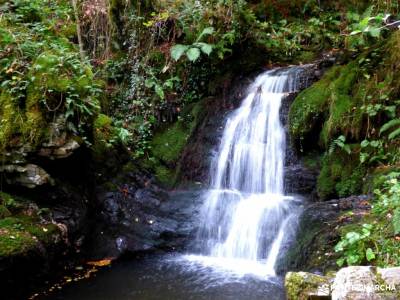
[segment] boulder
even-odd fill
[[[328,277],[305,272],[287,272],[285,279],[285,286],[288,300],[306,300],[311,299],[315,297],[329,297],[330,293],[330,287],[331,279]]]
[[[400,267],[394,267],[392,268],[378,268],[377,271],[382,280],[386,283],[390,285],[394,285],[396,289],[396,290],[400,291]]]
[[[374,288],[378,283],[375,273],[376,273],[376,268],[369,266],[350,266],[352,267],[343,268],[339,270],[335,277],[332,287],[332,300],[378,300],[383,299],[375,293]]]

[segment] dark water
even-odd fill
[[[109,300],[113,299],[120,300],[184,300],[188,299],[199,300],[207,299],[214,300],[255,300],[259,299],[274,300],[285,299],[282,278],[277,277],[269,278],[262,278],[251,275],[240,275],[210,266],[206,264],[187,259],[183,256],[173,255],[175,256],[156,256],[135,261],[119,263],[107,270],[103,270],[94,277],[90,279],[71,284],[44,299],[49,300]]]

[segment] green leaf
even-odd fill
[[[351,36],[359,34],[363,31],[359,30],[354,30],[356,31],[352,31],[350,34]]]
[[[164,100],[165,96],[163,88],[159,85],[155,85],[155,91],[158,96],[163,100]]]
[[[200,51],[198,48],[192,47],[194,48],[190,48],[186,53],[186,54],[188,58],[191,62],[195,62],[199,57],[201,52]]]
[[[394,232],[395,236],[396,235],[400,234],[400,208],[396,208],[394,211],[394,213],[392,221]]]
[[[369,145],[369,141],[367,140],[363,140],[361,143],[361,148],[365,148]]]
[[[369,155],[368,153],[362,152],[360,154],[360,163],[362,163],[366,162],[367,158],[368,160]]]
[[[155,85],[155,81],[152,79],[146,79],[145,82],[145,87],[150,88],[151,88]]]
[[[351,254],[347,256],[346,260],[348,264],[349,265],[353,265],[359,262],[359,255],[355,254]]]
[[[213,45],[205,43],[198,43],[198,45],[199,45],[202,52],[207,55],[210,55],[213,49]]]
[[[371,248],[369,248],[366,250],[366,254],[365,252],[367,260],[370,261],[374,259],[375,259],[375,254]]]
[[[380,36],[380,34],[381,30],[378,28],[370,28],[372,29],[368,29],[370,30],[368,31],[371,36],[376,38]]]
[[[342,267],[344,265],[345,259],[343,258],[341,258],[336,261],[338,262],[336,262],[339,267]]]
[[[185,52],[186,52],[189,47],[185,45],[177,44],[173,46],[170,51],[171,55],[172,58],[176,61],[178,61]]]
[[[400,137],[400,128],[397,129],[393,131],[393,132],[389,134],[388,138],[390,139],[388,140],[392,140],[398,137],[399,135]]]
[[[343,149],[347,154],[351,154],[351,150],[350,146],[345,144],[344,146],[343,144]]]
[[[208,27],[204,29],[203,30],[197,39],[197,41],[200,41],[204,36],[213,34],[214,32],[214,28],[212,27]]]
[[[380,134],[381,134],[391,128],[395,126],[400,125],[400,119],[393,119],[395,120],[391,120],[383,125],[380,130]]]

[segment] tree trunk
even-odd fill
[[[85,52],[83,46],[82,38],[80,21],[79,17],[79,13],[77,4],[77,0],[72,0],[72,4],[74,12],[76,24],[78,41],[79,47],[80,57],[82,62],[84,61],[85,57]]]

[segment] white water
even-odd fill
[[[254,274],[262,276],[274,276],[276,264],[287,235],[291,228],[296,210],[293,205],[295,198],[284,195],[285,132],[280,119],[281,102],[286,93],[295,91],[298,69],[289,69],[285,71],[270,71],[260,75],[250,87],[247,94],[240,107],[231,114],[226,123],[218,153],[211,170],[211,189],[206,193],[204,205],[202,209],[202,222],[199,233],[199,238],[203,243],[201,256],[188,256],[188,260],[197,260],[203,264],[226,269],[242,274]]]

